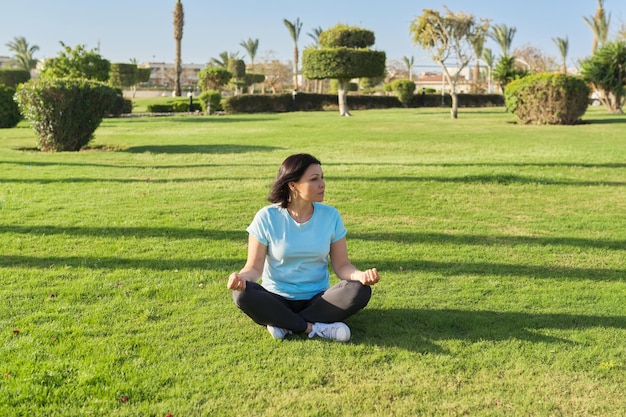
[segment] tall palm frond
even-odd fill
[[[414,63],[414,57],[412,56],[409,58],[405,56],[403,57],[403,61],[406,67],[409,77],[408,77],[412,82],[412,74]]]
[[[597,8],[594,16],[588,17],[582,17],[593,33],[592,54],[594,54],[598,48],[605,44],[608,38],[610,23],[610,14],[606,14],[603,6],[604,0],[598,0],[598,8]]]
[[[498,43],[502,50],[502,54],[505,56],[509,56],[510,50],[514,36],[516,32],[516,28],[514,27],[509,28],[506,24],[501,24],[492,26],[492,29],[488,36]]]
[[[219,54],[219,58],[211,58],[209,64],[213,66],[221,67],[222,68],[227,69],[230,61],[239,59],[239,52],[230,52],[224,51]]]
[[[240,44],[246,51],[247,52],[251,62],[251,68],[253,72],[254,70],[254,63],[256,55],[258,50],[259,45],[259,41],[258,37],[257,39],[248,38],[248,40],[246,41],[241,41]]]
[[[560,55],[562,59],[562,73],[567,75],[567,57],[569,49],[569,42],[568,37],[562,38],[557,37],[552,39],[559,50]]]
[[[292,22],[286,19],[283,19],[283,22],[287,28],[294,43],[294,51],[293,55],[294,59],[294,90],[298,91],[298,64],[299,58],[298,41],[302,27],[302,23],[298,17],[294,22]]]
[[[13,65],[18,68],[28,71],[35,68],[37,61],[34,57],[34,53],[40,49],[37,45],[30,46],[25,38],[26,37],[16,37],[5,45],[15,54],[13,57]]]

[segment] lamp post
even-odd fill
[[[190,89],[187,95],[189,98],[189,112],[192,113],[193,113],[193,92],[191,88]]]

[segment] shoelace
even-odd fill
[[[327,331],[331,331],[331,333],[333,329],[329,326],[325,326],[323,327],[316,324],[314,324],[312,328],[312,330],[309,334],[309,338],[312,338],[317,335],[318,336],[325,338],[331,338],[335,335],[330,334],[327,334],[326,330]]]

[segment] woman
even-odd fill
[[[380,281],[376,268],[360,271],[349,261],[347,250],[346,231],[339,213],[335,208],[323,204],[325,183],[320,161],[309,154],[296,154],[284,159],[267,199],[274,204],[260,209],[247,229],[249,234],[247,263],[239,272],[230,274],[227,286],[233,291],[233,298],[237,306],[255,322],[266,327],[274,339],[283,339],[290,333],[301,333],[344,342],[350,340],[350,329],[343,321],[366,306],[371,296],[371,286]],[[330,275],[328,269],[329,256],[335,273],[342,281],[330,288]],[[263,285],[257,284],[260,278]]]

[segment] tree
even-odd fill
[[[240,44],[246,51],[251,61],[251,70],[254,71],[254,64],[259,45],[259,40],[258,38],[253,40],[253,39],[249,37],[247,41],[241,41]]]
[[[338,102],[340,116],[350,116],[347,104],[347,94],[350,80],[363,77],[375,78],[383,76],[385,71],[385,64],[386,56],[384,52],[369,49],[375,42],[375,37],[373,32],[365,29],[339,24],[334,27],[322,32],[319,39],[321,49],[309,48],[303,52],[303,72],[305,77],[309,79],[336,79],[338,83]]]
[[[509,28],[504,23],[499,25],[493,25],[491,32],[488,33],[488,36],[498,43],[502,50],[502,56],[510,56],[510,50],[514,36],[516,32],[516,27]]]
[[[414,57],[412,56],[409,58],[405,56],[403,57],[403,61],[407,70],[408,74],[408,78],[411,82],[412,80],[412,72],[414,64]]]
[[[312,46],[308,46],[308,47],[312,47],[319,48],[320,46],[319,42],[319,38],[322,32],[323,32],[323,29],[320,25],[312,30],[313,31],[306,34],[315,42]]]
[[[233,74],[226,69],[221,67],[208,67],[198,72],[198,84],[201,91],[218,90],[229,82],[232,78]]]
[[[626,23],[622,23],[622,24],[618,32],[618,35],[617,35],[619,39],[626,40]]]
[[[502,92],[504,93],[506,86],[512,81],[523,77],[528,74],[528,70],[517,67],[515,63],[516,57],[506,55],[501,58],[496,66],[493,71],[493,77],[495,81],[499,82]]]
[[[87,51],[84,45],[78,45],[73,49],[62,42],[60,43],[64,50],[57,57],[46,60],[41,75],[44,78],[81,78],[105,82],[109,79],[110,63],[94,50]]]
[[[182,96],[180,78],[181,80],[182,69],[181,46],[183,34],[184,18],[184,12],[181,0],[177,0],[174,11],[174,28],[175,50],[175,73],[174,96]]]
[[[598,49],[595,54],[581,62],[581,72],[583,79],[592,85],[595,90],[599,92],[599,99],[611,113],[623,113],[622,108],[624,104],[626,95],[626,41],[619,40],[607,43]]]
[[[473,58],[474,49],[473,44],[478,37],[485,37],[489,28],[489,21],[485,19],[477,19],[471,14],[465,14],[461,12],[453,13],[446,7],[446,14],[430,9],[424,9],[423,14],[412,22],[410,28],[414,43],[429,51],[432,59],[439,64],[443,71],[447,82],[450,87],[452,101],[451,118],[458,118],[458,98],[456,87],[461,72]],[[457,65],[454,72],[444,62],[452,57]]]
[[[13,66],[19,69],[29,71],[35,68],[37,61],[34,57],[34,53],[38,51],[39,47],[36,45],[30,46],[24,37],[15,37],[14,39],[6,44],[10,51],[14,53],[13,60]]]
[[[522,65],[529,72],[536,73],[556,70],[561,66],[556,57],[548,55],[538,48],[530,44],[526,44],[515,49],[512,54],[515,59],[516,65]]]
[[[492,50],[488,48],[484,48],[481,57],[485,63],[487,67],[488,74],[487,75],[488,88],[487,90],[490,95],[492,92],[492,84],[493,76],[492,74],[495,61],[495,57]]]
[[[112,63],[110,68],[110,72],[109,85],[121,89],[128,88],[132,87],[137,84],[137,65],[132,63]]]
[[[300,34],[302,26],[302,21],[301,23],[298,17],[294,22],[289,21],[286,19],[282,19],[289,32],[291,37],[294,42],[293,63],[293,80],[294,90],[297,91],[298,89],[298,70],[299,58],[298,41]]]
[[[323,29],[320,25],[312,30],[313,31],[306,34],[312,39],[314,43],[312,45],[308,45],[307,48],[320,48],[319,39],[320,36],[323,31]],[[323,86],[323,80],[316,79],[314,84],[314,92],[321,94]]]
[[[562,73],[567,75],[567,58],[569,47],[569,42],[568,37],[562,38],[557,37],[552,39],[559,51],[562,61]]]
[[[603,6],[604,0],[598,0],[598,7],[594,16],[590,17],[582,17],[593,33],[592,54],[594,54],[598,48],[605,44],[608,38],[610,22],[610,12],[607,16]]]
[[[240,59],[231,59],[228,64],[228,70],[232,75],[231,83],[233,87],[235,96],[238,95],[242,89],[246,84],[245,76],[246,74],[246,69],[244,61]]]
[[[478,85],[480,80],[480,65],[479,61],[483,53],[484,46],[486,39],[486,34],[480,34],[479,36],[475,36],[470,38],[470,42],[472,46],[476,60],[473,72],[472,78],[475,84]]]
[[[230,52],[224,51],[219,54],[219,58],[211,58],[209,65],[215,66],[227,69],[229,64],[229,61],[235,59],[239,59],[239,52]]]

